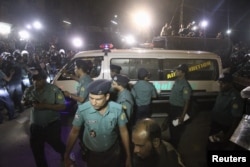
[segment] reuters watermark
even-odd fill
[[[207,155],[207,159],[208,165],[210,167],[224,166],[228,167],[232,166],[249,167],[250,165],[250,151],[209,151]]]

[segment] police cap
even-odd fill
[[[123,86],[126,86],[130,80],[126,75],[115,74],[112,79],[114,79],[112,80]]]
[[[138,71],[138,79],[144,79],[144,78],[149,76],[149,72],[144,68],[140,68]]]
[[[218,80],[219,81],[226,83],[231,83],[233,80],[233,78],[231,74],[229,73],[225,73],[221,74]]]
[[[36,74],[32,75],[32,80],[46,80],[47,78],[47,76],[44,72],[40,71],[39,70],[38,74]]]
[[[120,71],[122,70],[121,66],[116,65],[112,64],[111,63],[110,68],[111,70],[115,70]]]
[[[96,80],[92,82],[88,85],[88,89],[87,87],[89,93],[97,95],[100,95],[108,93],[111,87],[111,82],[109,80],[103,79],[98,79],[100,80]]]
[[[180,70],[183,72],[186,73],[188,72],[188,66],[185,64],[179,64],[181,65],[177,65],[179,66],[175,69]]]

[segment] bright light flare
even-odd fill
[[[79,48],[83,46],[83,42],[81,38],[77,37],[73,38],[72,42],[74,47],[75,47]]]
[[[199,28],[197,26],[193,26],[192,29],[194,31],[195,31]]]
[[[0,22],[0,34],[6,35],[10,33],[11,31],[11,25],[6,23]]]
[[[66,20],[63,20],[63,23],[70,25],[71,25],[71,22]]]
[[[228,29],[226,32],[226,34],[229,34],[227,35],[231,34],[232,30],[231,32],[231,29]]]
[[[26,27],[28,29],[32,29],[32,26],[29,24],[27,24]]]
[[[35,21],[33,24],[33,26],[34,28],[40,30],[38,29],[42,29],[42,25],[39,21]]]
[[[133,37],[135,36],[129,35],[128,35],[123,38],[124,43],[125,41],[126,43],[132,45],[130,44],[135,44],[136,42],[135,38]]]
[[[29,32],[25,30],[20,30],[22,31],[19,31],[20,40],[27,40],[31,37],[30,36]]]
[[[208,25],[208,21],[204,20],[201,22],[201,27],[206,28]]]
[[[150,16],[147,12],[143,11],[140,11],[136,13],[135,12],[134,19],[135,24],[136,24],[141,27],[147,27],[151,25],[151,20]]]
[[[118,24],[116,21],[112,20],[111,19],[111,23],[115,25],[119,25]]]

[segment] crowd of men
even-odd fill
[[[170,99],[170,110],[168,113],[167,127],[170,132],[170,140],[164,141],[162,137],[162,132],[163,128],[158,123],[151,119],[152,99],[157,98],[157,93],[154,86],[150,81],[150,73],[144,68],[138,69],[138,81],[133,85],[129,84],[130,79],[126,76],[121,74],[122,67],[115,65],[110,66],[111,75],[112,81],[103,79],[93,81],[89,75],[90,67],[86,61],[81,60],[75,61],[75,75],[69,74],[65,74],[78,82],[77,90],[76,94],[66,91],[60,90],[58,87],[47,82],[47,77],[56,73],[56,70],[64,65],[71,55],[66,55],[64,50],[57,51],[52,46],[48,53],[44,53],[40,55],[36,53],[30,53],[26,50],[20,51],[17,50],[12,53],[3,52],[0,57],[0,66],[1,91],[0,100],[2,105],[8,112],[9,120],[15,119],[18,115],[15,113],[20,113],[24,111],[24,106],[32,106],[30,130],[30,145],[37,167],[44,167],[48,166],[44,149],[45,142],[51,145],[55,151],[59,153],[66,167],[68,167],[74,163],[70,157],[72,149],[78,139],[83,153],[83,157],[89,167],[109,166],[113,167],[122,166],[130,167],[131,166],[140,167],[155,166],[160,167],[167,166],[185,166],[185,162],[182,161],[181,156],[176,150],[178,146],[185,127],[186,117],[189,117],[192,89],[187,79],[188,67],[186,64],[180,64],[176,69],[176,79],[171,92]],[[219,79],[221,91],[217,98],[212,112],[211,131],[209,138],[209,149],[233,149],[229,139],[237,125],[243,113],[243,102],[238,92],[233,87],[231,74],[222,74]],[[77,109],[72,123],[73,125],[66,144],[62,143],[61,134],[60,111],[65,109],[65,98],[69,98],[77,102]],[[0,124],[3,120],[3,116],[1,115]]]
[[[26,50],[21,51],[17,49],[12,52],[8,52],[11,50],[8,50],[1,52],[0,59],[1,84],[1,90],[5,93],[1,93],[1,102],[0,106],[1,110],[5,107],[8,113],[10,121],[11,120],[17,117],[19,113],[23,113],[24,109],[23,105],[21,104],[21,100],[24,90],[32,84],[31,76],[41,71],[45,72],[48,76],[51,81],[57,72],[75,53],[73,52],[65,52],[65,49],[56,50],[54,46],[51,46],[47,52],[43,51],[35,52],[30,52]],[[0,112],[0,123],[4,122],[3,121],[3,117]]]
[[[165,24],[162,28],[160,34],[160,36],[172,36],[187,37],[191,37],[202,38],[206,37],[205,30],[205,28],[204,28],[199,25],[198,25],[194,22],[190,22],[186,27],[182,24],[181,24],[179,29],[177,32],[170,24],[166,23]],[[229,37],[222,32],[218,32],[218,34],[214,37],[218,39],[223,39]]]

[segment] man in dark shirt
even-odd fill
[[[228,73],[224,73],[219,77],[220,92],[217,97],[213,108],[211,114],[212,112],[211,128],[210,132],[208,149],[213,150],[229,150],[234,149],[232,143],[229,142],[229,139],[237,126],[243,114],[243,100],[241,97],[239,92],[234,88],[232,83],[233,81],[232,75]]]
[[[161,139],[161,129],[159,125],[153,120],[148,118],[143,119],[138,121],[133,129],[132,134],[132,141],[134,145],[134,151],[133,162],[135,167],[182,167],[184,166],[179,155],[172,145],[169,143]]]

